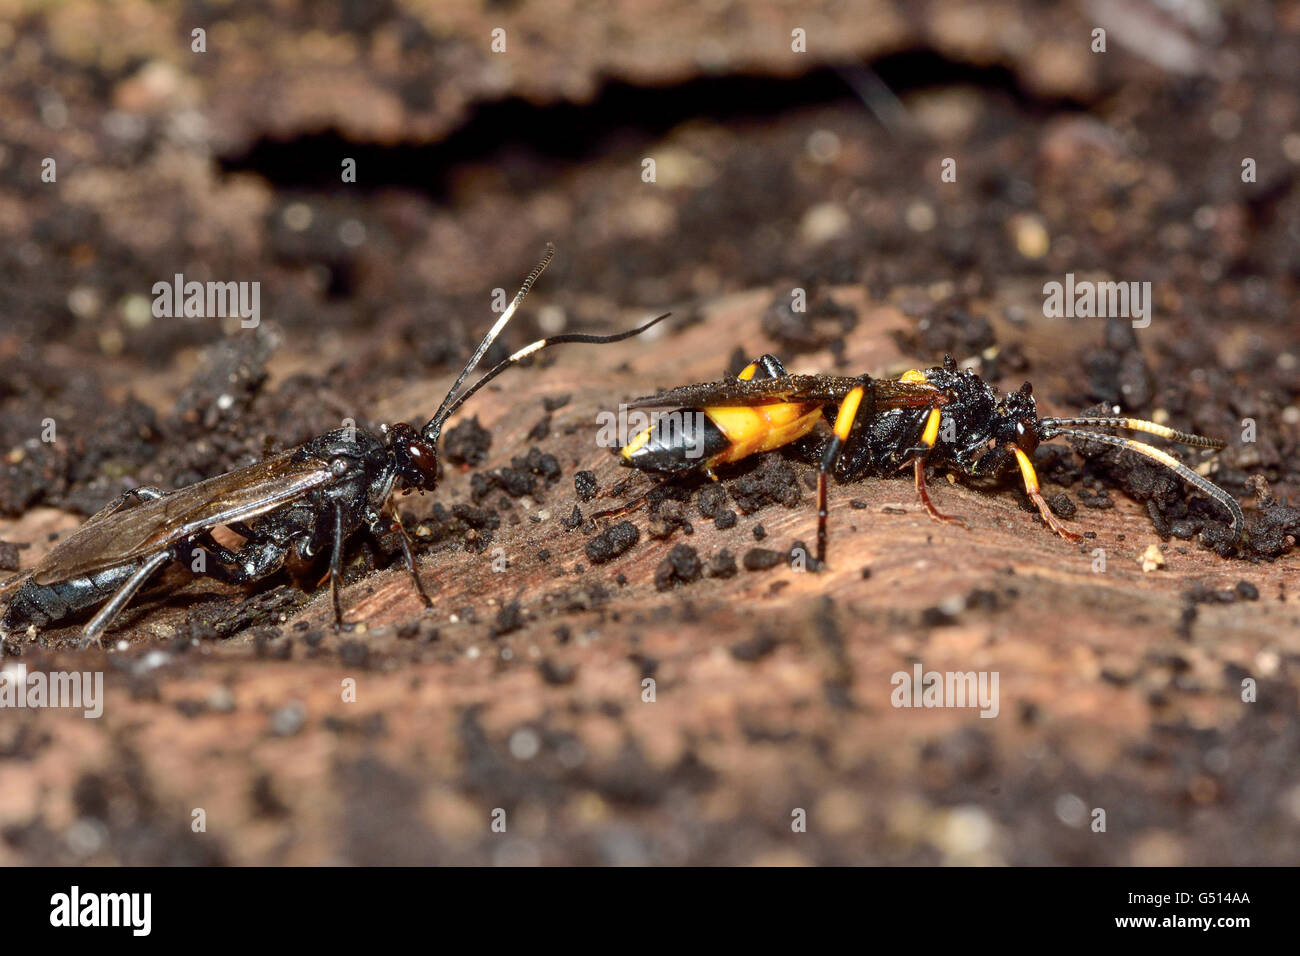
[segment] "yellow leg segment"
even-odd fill
[[[835,437],[841,442],[847,441],[853,423],[856,418],[864,393],[864,389],[861,385],[850,391],[841,405],[833,429]]]
[[[932,448],[937,439],[942,417],[939,409],[935,408],[930,411],[924,431],[921,438],[921,442],[928,448]]]
[[[1076,543],[1082,540],[1082,536],[1066,528],[1051,511],[1041,493],[1037,475],[1029,456],[1021,449],[1014,444],[1008,444],[1008,448],[1013,452],[1017,460],[1027,493],[1038,509],[1044,523],[1063,538]]]
[[[925,480],[925,458],[937,439],[942,417],[939,408],[930,411],[924,431],[920,440],[926,451],[912,459],[915,487],[919,498],[931,518],[938,521],[955,524],[964,527],[964,523],[960,517],[941,513],[931,500]]]
[[[928,416],[919,442],[927,451],[912,459],[916,491],[920,500],[932,519],[964,526],[964,522],[959,517],[944,514],[937,509],[930,498],[925,480],[924,471],[926,453],[932,448],[937,440],[942,420],[942,414],[939,408],[932,408]],[[923,383],[928,381],[922,371],[914,369],[906,372],[900,377],[900,381],[910,383]]]

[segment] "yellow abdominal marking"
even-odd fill
[[[923,372],[913,369],[906,372],[900,377],[899,381],[909,383],[925,383],[927,380]]]
[[[655,426],[649,425],[625,446],[620,451],[621,456],[625,459],[631,459],[632,455],[647,443],[651,436]]]
[[[804,436],[814,428],[821,415],[821,405],[805,403],[781,403],[760,406],[707,407],[703,411],[723,433],[731,446],[708,460],[709,465],[738,461],[751,455],[784,446]]]

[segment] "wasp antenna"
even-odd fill
[[[442,422],[449,414],[455,394],[468,376],[478,365],[482,358],[510,321],[536,281],[547,267],[555,252],[554,244],[548,242],[544,256],[528,275],[511,303],[481,341],[473,354],[447,393],[435,414],[426,425],[423,431],[427,437],[430,432],[436,436]]]
[[[1190,484],[1216,500],[1231,514],[1234,537],[1234,541],[1240,541],[1244,532],[1244,515],[1237,500],[1223,489],[1189,469],[1181,462],[1162,450],[1134,439],[1100,433],[1056,427],[1051,430],[1051,437],[1061,436],[1095,442],[1129,450],[1160,463],[1177,474]]]
[[[625,340],[639,335],[670,316],[672,313],[664,313],[637,327],[623,332],[607,335],[576,333],[563,334],[537,340],[523,347],[495,366],[443,408],[424,428],[422,434],[426,440],[436,441],[443,423],[475,393],[507,369],[528,357],[546,348],[568,343],[609,344]]]
[[[1227,446],[1225,441],[1187,432],[1179,431],[1151,421],[1124,417],[1082,417],[1078,418],[1044,418],[1040,423],[1050,429],[1061,427],[1099,427],[1120,428],[1152,434],[1185,445],[1218,450]]]

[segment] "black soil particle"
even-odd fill
[[[345,665],[362,668],[366,667],[370,664],[371,649],[368,642],[360,640],[346,640],[341,642],[338,651],[340,661]]]
[[[1097,491],[1083,486],[1079,491],[1079,497],[1083,505],[1090,509],[1105,510],[1114,508],[1115,503],[1105,490]]]
[[[553,454],[542,452],[539,448],[532,446],[525,456],[512,458],[511,467],[519,471],[525,471],[542,478],[549,482],[558,481],[561,476],[561,469],[557,459]]]
[[[272,341],[265,333],[252,336],[237,336],[209,347],[204,351],[200,369],[181,393],[175,404],[175,415],[192,434],[209,432],[224,422],[229,422],[246,415],[267,377],[265,367],[272,351]]]
[[[422,617],[414,620],[407,621],[398,626],[396,634],[399,639],[406,640],[420,639],[427,643],[436,642],[440,637],[440,630],[430,617]]]
[[[712,484],[702,489],[697,502],[697,506],[702,516],[713,519],[716,527],[720,530],[726,530],[734,527],[737,522],[737,513],[726,506],[727,498],[726,490],[718,485]]]
[[[921,613],[920,618],[921,624],[925,627],[938,627],[947,626],[957,623],[959,615],[947,607],[938,605],[925,608]]]
[[[764,333],[781,344],[783,353],[798,354],[827,348],[857,326],[858,318],[855,310],[841,305],[827,294],[815,294],[811,301],[804,299],[801,309],[796,312],[796,299],[788,291],[776,295],[760,319]]]
[[[733,644],[730,649],[731,653],[735,659],[745,662],[755,662],[767,656],[778,647],[780,642],[774,637],[766,632],[761,631],[752,638]]]
[[[661,502],[651,513],[648,528],[650,536],[656,539],[668,538],[679,529],[688,535],[693,533],[693,527],[689,519],[687,507],[680,501],[669,499]]]
[[[1155,378],[1143,355],[1130,320],[1112,318],[1107,321],[1103,345],[1088,352],[1083,359],[1087,383],[1084,401],[1101,402],[1109,405],[1118,404],[1130,413],[1140,413],[1149,406],[1155,394]]]
[[[551,416],[548,414],[539,419],[532,427],[527,434],[527,438],[532,441],[540,441],[544,440],[549,436],[551,428]]]
[[[471,529],[495,529],[500,527],[500,517],[496,512],[483,508],[460,503],[452,505],[451,516]]]
[[[718,578],[731,578],[737,573],[737,564],[734,556],[728,549],[723,549],[710,559],[707,566],[707,576]]]
[[[543,659],[538,666],[539,673],[545,683],[551,686],[564,686],[572,683],[576,676],[577,667],[574,665],[557,662],[548,657]]]
[[[449,462],[476,466],[486,460],[491,446],[491,433],[481,426],[476,416],[457,425],[446,432],[443,441],[443,455]]]
[[[851,692],[853,681],[853,670],[835,612],[834,600],[823,596],[816,615],[815,627],[819,641],[827,659],[825,664],[823,685],[827,702],[832,707],[838,709],[852,709],[853,703]]]
[[[512,498],[517,498],[534,495],[537,486],[536,477],[526,471],[512,467],[503,467],[484,473],[476,473],[471,480],[471,493],[476,501],[481,501],[494,489],[499,489]]]
[[[758,548],[751,548],[744,555],[742,561],[744,568],[748,571],[768,570],[785,562],[787,556],[779,552],[768,549]]]
[[[778,503],[788,507],[795,507],[802,498],[795,466],[775,455],[767,455],[754,471],[740,477],[731,484],[730,489],[733,498],[741,512],[747,514],[752,513],[769,504]]]
[[[706,486],[700,491],[697,502],[699,513],[705,518],[716,518],[717,514],[725,507],[727,499],[727,490],[718,484],[714,483]]]
[[[500,637],[518,630],[523,627],[526,622],[526,617],[523,611],[519,600],[516,599],[500,607],[495,620],[489,631],[491,638]]]
[[[640,535],[639,529],[631,522],[625,521],[614,525],[587,541],[584,547],[587,557],[595,564],[605,563],[625,553],[639,541]]]
[[[14,543],[4,541],[0,541],[0,571],[15,571],[19,569],[20,565],[19,553],[20,549],[18,545]]]
[[[822,569],[823,565],[816,559],[803,541],[795,540],[786,556],[786,561],[791,567],[808,571],[817,571]]]
[[[415,536],[417,544],[422,550],[445,540],[464,539],[466,548],[472,552],[481,552],[493,538],[495,530],[501,527],[501,517],[496,511],[463,503],[454,504],[449,511],[441,502],[434,504],[432,514],[415,526]]]
[[[697,552],[693,547],[685,544],[678,544],[673,546],[668,555],[659,565],[655,574],[656,590],[667,590],[676,586],[693,583],[701,577],[702,565]]]
[[[961,309],[951,308],[941,309],[928,302],[920,306],[927,312],[919,317],[913,330],[894,334],[900,348],[919,359],[921,363],[931,363],[936,356],[951,355],[961,360],[979,354],[995,344],[994,332],[987,319],[972,315]]]
[[[1056,516],[1067,519],[1074,517],[1077,512],[1077,507],[1065,492],[1058,492],[1048,500],[1049,507]]]
[[[256,817],[270,819],[278,819],[286,816],[290,813],[290,809],[275,792],[273,781],[269,773],[261,772],[255,778],[251,787],[250,800],[253,812]]]
[[[587,470],[576,472],[575,479],[575,490],[579,500],[586,502],[591,500],[595,495],[598,489],[597,481],[594,472]]]
[[[1250,548],[1255,554],[1267,558],[1275,558],[1291,550],[1300,534],[1300,509],[1279,504],[1272,504],[1267,506],[1261,507],[1258,518],[1250,530]]]

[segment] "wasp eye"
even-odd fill
[[[431,488],[436,484],[438,467],[436,453],[430,445],[422,440],[416,439],[405,443],[404,448],[409,464],[409,477],[422,486]]]

